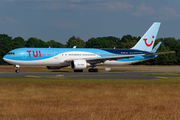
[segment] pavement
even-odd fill
[[[180,76],[173,76],[155,75],[140,75],[140,74],[157,73],[159,72],[102,72],[94,73],[84,72],[80,73],[68,72],[22,72],[18,73],[12,72],[0,72],[0,78],[66,78],[83,79],[155,79],[169,77],[179,77],[180,79]]]

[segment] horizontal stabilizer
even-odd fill
[[[163,52],[151,54],[142,55],[144,56],[148,56],[159,55],[172,53],[175,53],[175,51],[171,51],[167,52]]]
[[[158,49],[162,42],[159,42],[153,49],[150,53],[155,53]]]

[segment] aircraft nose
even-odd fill
[[[3,58],[4,61],[6,61],[6,54]]]
[[[7,55],[6,54],[3,58],[4,61],[8,62],[8,59],[11,58]]]

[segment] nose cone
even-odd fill
[[[3,58],[4,61],[6,61],[7,56],[6,54]]]
[[[11,55],[5,55],[3,58],[4,61],[8,63],[13,64],[13,61],[11,60],[13,60]]]

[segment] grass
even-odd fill
[[[114,120],[125,119],[132,120],[147,119],[152,120],[161,119],[168,120],[172,119],[175,120],[180,118],[180,111],[179,113],[180,105],[180,78],[155,79],[151,80],[132,80],[110,79],[102,80],[104,79],[68,79],[60,78],[62,79],[25,78],[0,78],[0,119],[5,120],[44,120],[51,119],[58,120],[62,119],[75,120],[75,119],[80,120],[88,119],[89,120]]]

